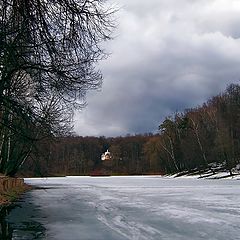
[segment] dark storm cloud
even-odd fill
[[[89,92],[87,100],[89,106],[76,116],[75,127],[77,133],[81,135],[104,135],[108,136],[123,135],[127,133],[142,133],[152,131],[156,131],[159,124],[165,117],[179,110],[200,104],[211,96],[218,93],[224,89],[228,83],[235,82],[240,79],[240,33],[239,29],[240,21],[239,13],[240,9],[240,1],[230,0],[204,0],[200,1],[186,0],[152,0],[148,1],[132,0],[119,0],[119,5],[123,6],[119,13],[119,26],[116,32],[118,37],[106,46],[112,54],[109,59],[100,65],[105,78],[101,92]]]

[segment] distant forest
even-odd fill
[[[175,113],[171,116],[166,117],[164,121],[159,125],[159,133],[155,135],[149,134],[130,136],[112,138],[100,137],[91,137],[69,136],[53,139],[45,139],[40,142],[22,168],[20,174],[24,176],[52,176],[75,175],[88,175],[101,168],[101,154],[108,149],[112,153],[111,168],[111,174],[115,175],[126,174],[167,174],[185,171],[202,171],[207,169],[214,172],[217,167],[220,166],[232,173],[232,169],[240,162],[240,85],[231,83],[223,93],[213,97],[202,105],[194,108],[188,109],[180,113]]]

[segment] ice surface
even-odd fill
[[[27,194],[24,202],[19,204],[27,204],[32,206],[32,210],[37,209],[29,214],[29,219],[23,219],[24,222],[32,220],[41,224],[45,230],[44,240],[78,240],[82,239],[101,240],[120,240],[124,239],[135,240],[196,240],[200,239],[223,240],[235,240],[240,239],[240,188],[238,180],[168,179],[155,176],[143,177],[76,177],[35,179],[26,179],[27,183],[44,188],[34,190]],[[13,225],[17,215],[27,210],[23,208],[13,210],[9,217],[9,221]],[[16,239],[25,239],[16,237],[23,232],[14,231]]]

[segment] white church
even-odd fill
[[[101,155],[101,160],[103,161],[107,160],[111,160],[112,156],[111,158],[111,153],[107,150],[106,152]]]

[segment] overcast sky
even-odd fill
[[[75,116],[75,130],[77,134],[85,136],[99,135],[112,136],[150,132],[156,132],[159,124],[167,116],[173,113],[202,103],[212,96],[225,89],[228,84],[239,82],[240,76],[240,0],[235,0],[110,0],[122,7],[117,16],[119,25],[115,32],[116,38],[105,46],[107,51],[112,53],[108,59],[100,63],[99,67],[105,76],[101,91],[89,92],[87,96],[88,106]]]

